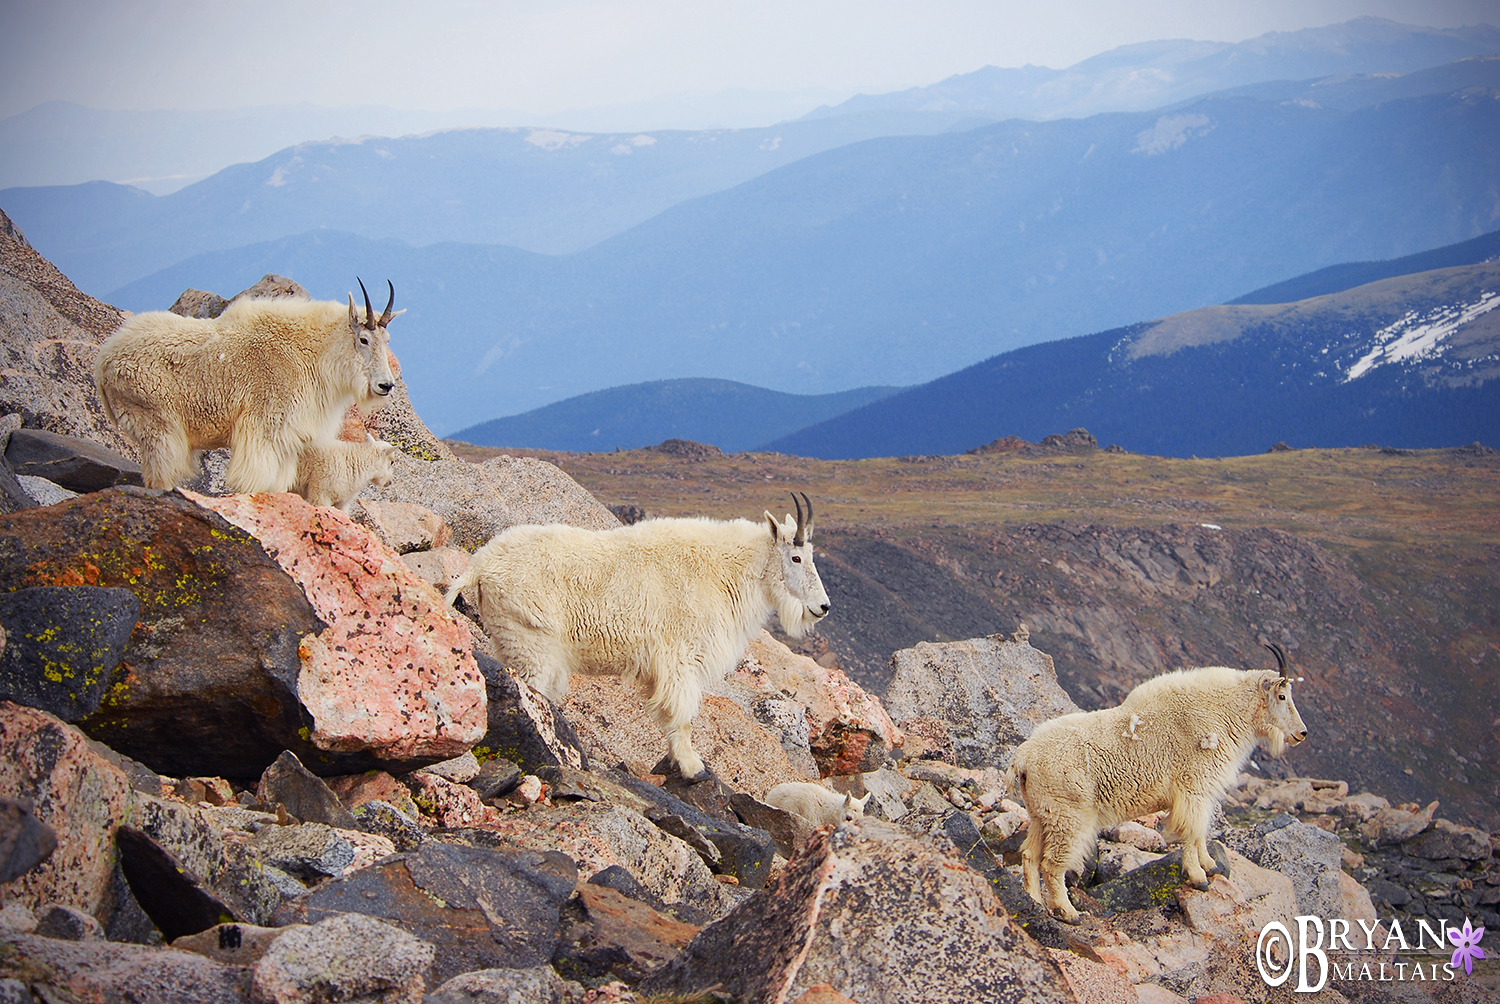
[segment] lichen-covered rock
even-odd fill
[[[297,692],[314,721],[310,740],[321,749],[340,752],[366,750],[381,759],[395,761],[422,757],[447,758],[466,752],[485,732],[484,682],[471,651],[467,631],[428,585],[415,578],[383,544],[337,509],[314,507],[292,494],[237,495],[218,498],[185,494],[254,536],[298,584],[327,628],[300,638]]]
[[[53,904],[38,912],[34,933],[40,936],[71,941],[95,941],[104,939],[104,929],[93,916],[75,907],[57,904]]]
[[[0,698],[46,711],[71,723],[96,712],[130,639],[130,635],[141,615],[141,604],[129,590],[78,585],[35,585],[0,595],[0,625],[5,631],[6,645],[0,652]]]
[[[557,765],[580,769],[586,766],[587,760],[580,740],[569,721],[550,700],[516,676],[501,669],[498,663],[485,657],[478,660],[484,675],[487,697],[487,729],[472,750],[480,761],[501,757],[528,771],[544,765]]]
[[[892,655],[893,679],[886,692],[886,708],[899,723],[913,718],[942,722],[946,726],[954,762],[965,767],[1008,767],[1014,747],[1029,737],[1033,728],[1042,721],[1080,710],[1058,684],[1051,657],[1033,648],[1018,632],[1015,639],[999,635],[948,643],[921,643]]]
[[[342,876],[355,860],[354,846],[335,828],[319,823],[303,823],[299,825],[262,827],[252,840],[253,849],[263,862],[305,881]]]
[[[1010,921],[984,880],[927,843],[877,820],[859,820],[809,841],[773,882],[724,919],[704,929],[677,958],[641,984],[649,993],[702,993],[717,985],[743,1000],[793,1000],[821,984],[864,1004],[968,1002],[1071,1002],[1075,999],[1055,962]]]
[[[409,816],[388,803],[378,800],[371,800],[360,805],[354,812],[356,824],[362,832],[389,840],[395,850],[403,851],[414,849],[428,838],[417,822],[414,814]]]
[[[343,805],[353,811],[370,801],[381,801],[390,805],[414,821],[420,813],[407,787],[393,776],[383,771],[369,771],[362,774],[332,777],[326,779],[330,789],[336,793]]]
[[[193,952],[227,965],[254,966],[276,939],[287,932],[289,928],[272,928],[240,923],[223,923],[194,934],[175,939],[171,944],[174,949]]]
[[[294,926],[274,940],[254,969],[251,998],[257,1004],[332,1004],[377,999],[384,1004],[421,1004],[425,986],[423,974],[433,962],[435,947],[393,926],[367,916],[346,914],[327,918],[311,926]]]
[[[494,810],[483,804],[477,792],[465,785],[456,783],[436,775],[419,772],[408,777],[414,801],[424,815],[443,827],[451,829],[481,825],[496,814]]]

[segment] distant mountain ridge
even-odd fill
[[[1103,443],[1116,443],[1133,452],[1170,456],[1240,455],[1262,451],[1278,439],[1298,447],[1376,444],[1412,448],[1500,441],[1500,261],[1404,275],[1291,304],[1207,307],[1121,329],[1015,350],[766,444],[764,449],[828,459],[960,452],[1008,435],[1037,440],[1048,432],[1084,426]]]
[[[985,67],[971,73],[956,75],[933,85],[879,95],[857,95],[837,105],[809,112],[808,118],[893,108],[956,112],[997,119],[1015,117],[1042,119],[1088,116],[1105,112],[1146,110],[1245,85],[1267,81],[1296,80],[1347,74],[1406,73],[1470,57],[1500,52],[1500,29],[1487,25],[1446,29],[1425,28],[1374,17],[1360,17],[1345,23],[1291,32],[1272,32],[1240,43],[1164,40],[1122,46],[1061,70],[1028,65],[1020,68]]]
[[[726,452],[738,452],[899,391],[894,387],[870,387],[823,395],[791,395],[727,380],[681,379],[645,383],[607,389],[565,400],[523,414],[491,420],[452,433],[449,438],[480,445],[590,452],[642,448],[673,437],[711,444]]]

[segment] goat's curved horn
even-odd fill
[[[805,519],[802,508],[802,503],[797,497],[797,493],[791,492],[796,510],[796,530],[793,542],[793,546],[802,547],[805,543]]]
[[[1284,652],[1278,644],[1274,643],[1269,643],[1264,645],[1277,659],[1280,674],[1283,678],[1290,679],[1287,669],[1287,660]]]
[[[373,311],[368,293],[363,284],[361,279],[357,277],[364,299],[366,313],[363,326],[372,331],[375,327]]]
[[[805,503],[807,508],[806,525],[809,532],[811,531],[814,522],[813,511],[813,506],[810,500],[806,494],[802,492],[802,498]]]
[[[393,285],[389,279],[388,284],[390,292],[388,303],[384,311],[379,320],[378,324],[383,327],[389,324],[392,319],[392,309],[394,302],[394,290]]]

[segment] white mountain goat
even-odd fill
[[[1071,924],[1080,917],[1065,891],[1065,871],[1081,868],[1101,829],[1155,811],[1168,810],[1167,829],[1182,840],[1182,867],[1195,887],[1208,888],[1207,870],[1216,867],[1206,845],[1207,830],[1219,800],[1238,775],[1260,739],[1272,756],[1280,756],[1286,743],[1300,744],[1308,734],[1294,703],[1283,651],[1272,644],[1279,671],[1238,671],[1224,666],[1179,670],[1141,683],[1116,708],[1066,715],[1041,723],[1018,748],[1010,769],[1031,817],[1021,853],[1028,893]]]
[[[813,782],[785,782],[771,789],[762,800],[767,804],[802,817],[817,826],[836,825],[842,822],[863,817],[865,806],[871,796],[868,792],[863,798],[855,799],[852,794],[841,794]]]
[[[397,447],[368,434],[363,442],[336,441],[326,445],[307,446],[298,459],[296,479],[291,489],[314,505],[336,507],[347,512],[357,496],[369,483],[387,487],[392,481],[394,456],[398,451]]]
[[[691,743],[691,720],[699,710],[704,684],[725,675],[742,656],[749,638],[776,611],[785,632],[797,638],[829,612],[829,600],[813,562],[811,501],[805,516],[794,494],[798,515],[779,524],[767,511],[764,524],[745,520],[655,519],[599,532],[559,525],[511,527],[482,546],[446,594],[450,605],[467,587],[476,585],[478,617],[506,665],[556,703],[565,698],[570,674],[618,675],[637,684],[668,743],[669,756],[685,776],[696,781],[710,776]]]
[[[384,398],[396,385],[386,356],[394,293],[384,312],[376,317],[366,292],[364,314],[357,312],[351,293],[347,309],[339,303],[292,298],[239,300],[214,319],[193,319],[162,311],[133,316],[101,346],[94,374],[106,413],[138,446],[145,486],[167,489],[196,475],[202,450],[227,447],[232,451],[225,475],[226,486],[237,492],[288,491],[296,479],[298,457],[306,448],[333,443],[350,404],[368,405]]]

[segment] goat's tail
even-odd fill
[[[478,562],[472,559],[465,571],[456,578],[449,587],[445,595],[445,602],[447,606],[452,607],[463,590],[479,581],[479,571]]]

